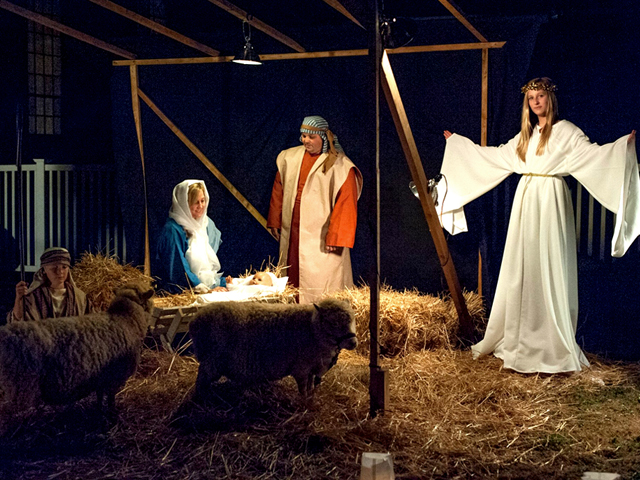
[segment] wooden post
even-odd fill
[[[488,48],[482,48],[482,54],[481,89],[481,146],[487,146],[488,119],[488,54],[489,52]],[[477,289],[478,295],[482,297],[482,258],[480,249],[478,249],[478,268],[477,272],[478,280],[478,284]]]
[[[150,263],[150,244],[148,224],[148,201],[145,166],[141,121],[139,97],[138,78],[138,70],[136,65],[130,65],[130,72],[132,99],[132,104],[134,119],[136,127],[137,136],[142,167],[143,183],[144,207],[144,223],[145,227],[144,250],[145,254],[144,265],[144,272],[146,276],[151,276]]]
[[[375,200],[372,211],[375,219],[374,250],[375,248],[373,269],[370,281],[370,317],[369,321],[370,343],[370,382],[369,386],[370,404],[370,414],[373,418],[379,413],[383,413],[389,403],[388,372],[380,367],[379,323],[380,283],[380,165],[380,120],[379,116],[380,100],[380,62],[382,54],[382,47],[379,32],[379,18],[377,0],[370,0],[373,16],[371,23],[368,28],[369,38],[369,63],[371,71],[371,93],[369,101],[369,131],[374,131],[374,140],[371,145],[371,150],[374,154],[375,162],[374,177],[370,183],[374,186]]]
[[[385,52],[382,58],[382,78],[384,91],[402,146],[412,177],[417,189],[425,217],[439,257],[447,283],[459,317],[459,337],[463,344],[473,340],[473,327],[461,289],[457,275],[439,220],[432,198],[427,188],[427,179],[418,152],[388,57]]]

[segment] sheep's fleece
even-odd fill
[[[135,371],[139,362],[141,345],[148,326],[148,313],[152,307],[153,290],[146,284],[130,283],[115,291],[116,297],[106,312],[77,317],[55,318],[33,321],[16,322],[0,328],[0,388],[2,392],[0,421],[15,413],[26,410],[42,402],[48,404],[67,404],[83,398],[95,391],[97,395],[98,407],[102,408],[103,396],[107,396],[107,405],[111,411],[115,406],[115,395]]]
[[[341,348],[354,349],[357,345],[354,314],[348,302],[330,298],[313,305],[296,305],[253,302],[222,302],[205,306],[189,326],[196,356],[200,363],[196,384],[196,397],[206,397],[212,383],[224,376],[245,386],[255,382],[275,380],[291,375],[296,380],[301,396],[308,397],[324,373],[334,364]]]

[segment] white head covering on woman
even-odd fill
[[[168,216],[185,229],[189,246],[185,255],[192,272],[197,276],[200,281],[208,287],[214,286],[223,273],[218,273],[221,267],[218,257],[209,242],[207,230],[208,220],[207,211],[209,203],[209,196],[206,186],[202,180],[185,180],[174,187],[172,205]],[[198,220],[191,215],[188,199],[189,186],[197,183],[202,184],[204,188],[205,206],[204,213]]]

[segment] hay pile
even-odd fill
[[[458,333],[459,321],[455,306],[451,298],[447,296],[434,296],[421,293],[415,290],[396,291],[384,284],[380,291],[379,319],[380,331],[379,341],[382,355],[392,357],[422,350],[444,347],[452,347],[458,343]],[[370,290],[368,286],[361,286],[333,294],[332,297],[349,300],[356,314],[357,332],[359,343],[357,351],[362,354],[367,354],[369,347]],[[465,301],[477,333],[482,334],[486,325],[485,312],[482,297],[473,292],[464,292]]]
[[[574,376],[524,375],[501,370],[501,362],[493,357],[473,361],[469,352],[443,348],[384,360],[390,379],[390,403],[384,415],[369,417],[368,357],[343,351],[337,364],[325,375],[312,402],[305,404],[299,400],[295,384],[291,378],[239,392],[224,382],[215,387],[216,394],[208,405],[194,405],[189,401],[198,368],[194,358],[145,349],[140,368],[116,399],[121,418],[113,428],[100,427],[90,402],[83,401],[68,409],[45,408],[20,430],[0,440],[0,477],[20,479],[47,478],[125,478],[131,480],[172,479],[283,479],[288,478],[358,480],[362,452],[391,452],[397,479],[464,479],[481,478],[576,480],[586,471],[612,471],[632,480],[640,469],[640,365],[605,363],[591,356],[592,368]]]
[[[147,276],[140,270],[130,265],[121,265],[116,256],[106,256],[100,253],[94,254],[85,251],[78,262],[71,269],[75,283],[86,295],[93,305],[96,311],[106,311],[114,297],[114,289],[122,286],[128,282],[141,280],[153,283],[154,281],[151,277]]]

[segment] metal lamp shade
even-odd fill
[[[259,56],[255,51],[251,43],[247,41],[242,50],[233,60],[233,62],[238,63],[249,65],[261,65],[262,63]]]

